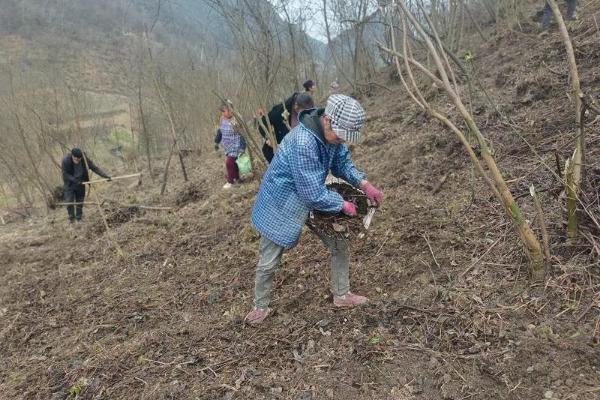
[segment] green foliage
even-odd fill
[[[69,388],[67,400],[74,400],[78,399],[81,394],[85,389],[87,382],[85,379],[80,379],[77,384],[74,385]]]
[[[127,195],[127,199],[130,203],[134,204],[138,203],[138,199],[135,193],[128,193]]]
[[[544,323],[535,328],[535,333],[534,331],[535,336],[541,339],[550,340],[555,340],[559,337],[555,332],[554,334],[552,327],[548,324]]]
[[[128,147],[133,146],[132,135],[131,131],[120,127],[116,127],[110,132],[109,139],[111,144],[115,146],[119,146]]]
[[[73,385],[69,390],[69,398],[73,397],[77,397],[81,392],[82,391],[82,387],[78,385]]]
[[[164,228],[169,228],[172,224],[172,222],[170,218],[166,216],[162,216],[159,221],[159,225]]]
[[[380,335],[379,334],[375,334],[369,341],[369,344],[374,345],[380,344],[382,339]]]
[[[3,193],[0,193],[0,207],[4,207],[8,206],[8,200],[4,195]]]
[[[525,222],[521,211],[519,207],[516,202],[513,201],[510,205],[510,209],[513,217],[517,225],[518,226],[522,226]]]

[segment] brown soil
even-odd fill
[[[531,183],[539,190],[550,235],[553,263],[544,284],[531,285],[527,276],[527,261],[513,230],[490,192],[472,171],[468,159],[454,138],[436,122],[423,117],[393,84],[386,85],[394,94],[380,88],[361,100],[370,114],[364,142],[353,150],[356,163],[386,195],[366,239],[353,244],[352,291],[370,296],[369,305],[353,310],[334,310],[328,290],[327,249],[308,231],[299,245],[287,253],[274,285],[273,315],[257,328],[245,326],[242,319],[251,308],[258,237],[248,221],[259,182],[253,181],[224,192],[222,158],[194,162],[199,168],[190,171],[192,183],[184,185],[174,167],[168,196],[159,197],[159,184],[120,191],[122,204],[133,194],[139,203],[174,206],[173,211],[141,210],[111,217],[109,232],[96,230],[101,218],[93,207],[86,207],[86,221],[71,228],[62,209],[45,218],[0,226],[0,399],[262,399],[600,399],[600,347],[593,339],[600,336],[600,270],[597,254],[588,240],[566,244],[560,185],[554,177],[555,152],[561,161],[573,151],[573,107],[567,97],[567,79],[546,69],[567,73],[563,47],[556,33],[541,41],[534,33],[511,32],[492,37],[488,45],[473,46],[478,75],[496,105],[489,104],[479,88],[472,95],[480,127],[490,139],[500,165],[528,219],[540,233],[528,189]],[[598,70],[600,39],[590,11],[573,31],[583,86],[589,93],[600,93]],[[586,125],[590,170],[600,167],[600,125],[597,120]],[[586,199],[598,199],[597,184],[586,187]],[[451,114],[447,100],[438,94],[438,105]],[[444,175],[447,180],[435,195],[433,189]],[[115,252],[114,241],[123,249],[123,256]]]

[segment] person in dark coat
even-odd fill
[[[317,88],[316,83],[312,80],[308,80],[303,83],[303,86],[306,92],[307,92],[312,96],[314,96],[316,94]]]
[[[262,125],[259,123],[259,132],[265,140],[262,149],[263,154],[269,163],[270,163],[274,155],[273,147],[267,134],[263,126],[268,129],[267,118],[273,129],[277,144],[280,144],[287,133],[298,125],[298,116],[301,111],[314,107],[314,101],[308,92],[302,93],[295,93],[283,103],[275,105],[266,116],[259,112],[259,116],[262,120]]]
[[[68,216],[71,223],[75,221],[80,221],[82,217],[83,204],[85,196],[85,187],[82,183],[90,181],[88,168],[103,178],[110,180],[110,176],[96,166],[90,158],[84,155],[81,149],[77,148],[73,148],[70,153],[65,156],[62,161],[62,171],[64,186],[64,199],[66,203],[79,203],[73,204],[67,206]]]
[[[539,35],[543,37],[548,35],[550,30],[551,23],[554,17],[552,9],[546,1],[543,11],[542,24],[542,31]],[[565,0],[567,7],[566,20],[573,21],[578,19],[577,14],[577,0]]]

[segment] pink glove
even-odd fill
[[[346,201],[345,200],[342,209],[342,213],[349,216],[355,216],[357,215],[357,211],[356,207],[353,203]]]
[[[362,186],[362,188],[366,195],[370,201],[377,205],[380,205],[383,199],[383,193],[376,188],[370,183],[367,180]]]

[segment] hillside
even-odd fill
[[[137,70],[132,64],[139,49],[138,40],[146,31],[150,32],[150,38],[156,48],[168,54],[171,58],[178,56],[195,60],[200,65],[212,65],[225,64],[234,58],[235,42],[226,20],[213,1],[180,0],[162,1],[140,0],[125,1],[119,0],[87,0],[47,1],[42,6],[38,0],[5,0],[0,11],[0,65],[5,63],[17,66],[26,77],[40,84],[48,84],[53,74],[72,86],[86,90],[113,92],[129,95],[129,90],[134,84]],[[230,1],[229,7],[252,7],[264,14],[276,34],[283,35],[288,29],[284,21],[279,18],[267,0],[253,0],[248,2]],[[299,40],[308,42],[317,55],[323,54],[324,44],[308,36],[296,28]]]
[[[75,146],[85,147],[95,159],[104,163],[121,162],[112,155],[125,143],[113,139],[121,132],[129,139],[125,150],[127,162],[140,158],[162,157],[170,150],[172,119],[181,147],[202,151],[211,146],[218,97],[216,93],[234,100],[241,109],[252,109],[279,101],[308,77],[323,73],[319,59],[324,45],[308,36],[297,25],[288,25],[267,0],[198,1],[194,0],[5,0],[0,7],[0,102],[6,104],[0,125],[0,145],[4,156],[0,161],[0,206],[29,213],[44,212],[46,199],[59,180],[55,170],[66,149]],[[296,47],[300,66],[289,56],[291,36]],[[163,96],[173,115],[168,117],[159,95]],[[253,37],[246,42],[238,43],[251,32]],[[266,56],[259,52],[262,45],[268,49]],[[255,79],[239,79],[253,75]]]
[[[111,228],[107,233],[96,209],[88,205],[85,222],[71,229],[63,209],[47,217],[0,226],[0,335],[0,399],[324,399],[406,400],[411,399],[565,399],[597,400],[600,395],[600,256],[587,239],[571,245],[565,241],[562,185],[554,177],[556,158],[561,164],[573,149],[574,119],[563,45],[556,31],[541,40],[530,22],[523,22],[522,29],[495,35],[490,28],[488,42],[472,41],[473,71],[487,92],[475,87],[471,94],[478,124],[486,131],[511,190],[539,235],[540,226],[528,192],[530,183],[538,188],[550,237],[553,264],[543,284],[531,284],[518,238],[492,194],[474,172],[461,146],[448,131],[414,107],[392,71],[382,72],[368,97],[359,98],[369,114],[363,142],[353,149],[353,159],[386,194],[366,239],[352,242],[352,283],[354,292],[369,295],[370,304],[350,311],[332,308],[328,287],[327,249],[307,230],[298,246],[287,253],[275,283],[274,314],[256,329],[241,321],[251,306],[258,237],[248,221],[259,183],[257,179],[223,192],[223,158],[213,153],[189,159],[191,182],[185,185],[175,167],[167,196],[159,197],[159,182],[132,187],[116,182],[100,188],[100,195],[123,203],[172,207],[168,210],[105,207]],[[593,20],[600,18],[597,2],[588,2],[572,32],[582,84],[587,92],[600,93],[600,34]],[[586,122],[589,172],[586,193],[597,199],[600,173],[600,118]],[[453,116],[453,107],[441,93],[431,92],[432,102]],[[117,256],[115,240],[125,254]],[[600,236],[588,223],[592,238]]]

